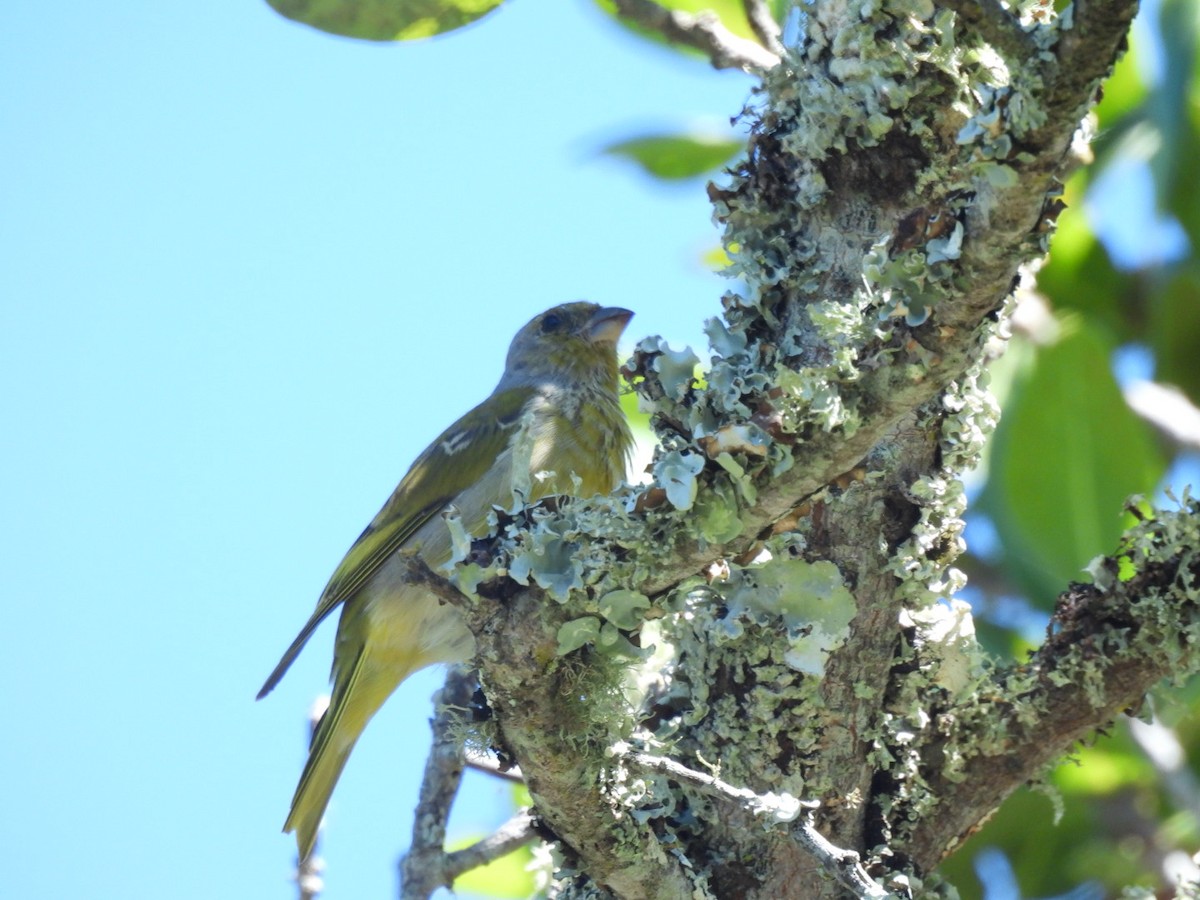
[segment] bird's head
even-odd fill
[[[556,306],[536,316],[517,333],[510,346],[501,386],[551,383],[563,387],[574,387],[582,384],[615,389],[617,369],[616,343],[633,315],[631,311],[617,307],[602,307],[594,303],[579,301]]]

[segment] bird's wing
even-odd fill
[[[384,506],[351,547],[329,581],[314,612],[259,691],[259,699],[273,689],[321,621],[364,586],[391,555],[404,545],[423,525],[468,487],[482,478],[509,443],[521,420],[534,389],[522,386],[495,393],[448,428],[418,457]]]

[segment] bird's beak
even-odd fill
[[[615,344],[634,315],[632,311],[618,307],[603,307],[594,312],[587,323],[584,334],[589,342],[596,343],[608,343]]]

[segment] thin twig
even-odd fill
[[[765,0],[743,0],[743,5],[748,22],[752,30],[763,46],[768,50],[778,56],[782,56],[784,49],[781,38],[782,32],[779,24],[773,16]]]
[[[1021,26],[1020,22],[996,0],[937,0],[938,4],[955,12],[959,25],[973,30],[1011,62],[1033,62],[1039,49],[1033,39]]]
[[[818,832],[812,821],[811,812],[793,825],[792,836],[821,863],[823,868],[839,882],[861,900],[886,900],[895,896],[873,880],[866,871],[857,852],[840,848],[834,845]]]
[[[401,883],[400,900],[426,900],[438,887],[450,886],[454,878],[448,874],[444,849],[446,827],[452,803],[461,781],[464,762],[458,727],[475,689],[476,681],[474,674],[457,666],[449,671],[444,685],[437,695],[437,711],[432,723],[433,737],[431,750],[427,760],[414,821],[412,845],[400,862]]]
[[[716,15],[710,12],[692,14],[668,9],[653,0],[614,0],[617,11],[624,18],[662,35],[670,42],[692,47],[706,54],[715,68],[738,68],[747,71],[765,71],[778,64],[780,57],[755,42],[735,35],[724,26]]]
[[[443,869],[449,883],[465,872],[487,864],[508,854],[537,838],[535,818],[529,810],[521,810],[489,836],[463,849],[446,854]]]
[[[713,776],[690,769],[673,760],[646,753],[630,752],[623,757],[641,769],[663,775],[673,780],[701,789],[707,793],[737,804],[754,815],[769,814],[782,821],[792,822],[791,833],[800,844],[814,856],[826,871],[861,900],[885,900],[893,895],[873,881],[862,865],[858,852],[837,848],[819,833],[811,821],[812,814],[819,805],[811,801],[801,801],[786,794],[758,794],[746,788],[735,787]],[[801,810],[808,810],[804,816],[800,817]]]
[[[639,768],[703,790],[707,793],[733,801],[755,814],[770,813],[785,821],[792,821],[803,807],[816,805],[797,800],[789,795],[760,795],[747,788],[739,788],[722,781],[718,778],[689,768],[673,760],[647,753],[631,751],[623,757]]]
[[[403,578],[406,584],[425,588],[440,600],[465,613],[470,610],[473,599],[461,591],[450,581],[434,572],[426,562],[415,553],[402,552],[392,557],[393,562],[404,562]]]
[[[519,767],[514,764],[505,766],[499,759],[482,752],[468,749],[466,753],[465,762],[466,767],[491,776],[516,783],[524,783],[524,777]]]

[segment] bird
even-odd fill
[[[509,507],[555,495],[591,496],[610,493],[624,478],[633,440],[619,403],[616,343],[634,314],[626,309],[579,301],[555,306],[534,317],[513,337],[499,382],[487,398],[440,434],[415,460],[390,497],[347,552],[324,589],[313,612],[257,694],[262,700],[277,684],[321,622],[340,606],[341,610],[333,653],[330,703],[313,731],[309,751],[283,830],[295,833],[300,860],[310,856],[328,800],[355,744],[371,717],[410,674],[432,664],[464,662],[474,654],[474,639],[458,612],[423,589],[405,581],[403,555],[414,552],[434,570],[451,560],[451,536],[443,512],[454,510],[470,535],[483,536],[493,506]]]

